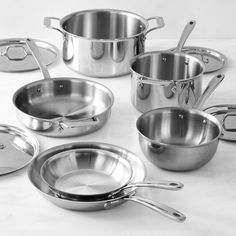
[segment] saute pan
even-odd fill
[[[30,49],[41,69],[44,77],[44,80],[35,81],[22,87],[16,91],[13,97],[13,102],[17,110],[17,114],[19,119],[26,127],[43,135],[57,137],[63,137],[88,134],[101,128],[106,122],[110,115],[112,105],[114,100],[112,92],[107,88],[101,84],[82,79],[66,77],[52,78],[51,79],[46,67],[41,59],[41,56],[35,43],[30,39],[26,39],[26,43]]]
[[[122,191],[128,188],[141,187],[149,187],[173,190],[177,190],[182,188],[184,184],[168,181],[130,183],[132,176],[132,168],[127,160],[112,152],[105,151],[100,149],[87,149],[81,148],[79,149],[75,149],[59,153],[48,159],[43,165],[41,169],[41,177],[46,183],[59,197],[74,200],[87,200],[85,201],[103,200],[109,198],[113,198]]]
[[[132,183],[136,182],[140,182],[144,180],[146,175],[146,171],[144,165],[140,159],[134,154],[127,150],[120,147],[108,144],[103,143],[89,142],[77,142],[73,143],[70,143],[54,147],[39,154],[33,161],[30,165],[28,171],[28,176],[31,182],[43,195],[46,199],[60,207],[71,210],[86,211],[91,211],[108,209],[114,207],[123,203],[127,201],[131,201],[139,203],[152,209],[159,213],[168,217],[174,220],[181,222],[187,218],[183,214],[163,204],[142,198],[135,195],[135,188],[130,188],[125,190],[121,192],[112,199],[107,199],[95,201],[75,201],[68,199],[59,198],[54,192],[50,190],[49,186],[45,184],[41,177],[40,172],[42,166],[48,159],[57,154],[65,151],[77,149],[81,148],[92,149],[99,149],[114,153],[122,158],[126,159],[130,164],[133,173],[130,182]]]

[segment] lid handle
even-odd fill
[[[45,63],[44,63],[40,52],[37,46],[34,41],[35,40],[29,39],[31,38],[26,38],[25,41],[26,44],[30,50],[37,63],[40,68],[43,75],[44,79],[50,79],[50,75],[47,69],[47,67]]]

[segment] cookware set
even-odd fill
[[[214,50],[198,47],[184,47],[185,42],[196,24],[193,20],[187,23],[176,48],[160,51],[145,52],[145,41],[148,33],[164,26],[163,18],[158,16],[146,19],[134,13],[120,10],[106,9],[99,9],[75,12],[62,18],[45,17],[44,25],[60,32],[63,37],[62,57],[65,64],[78,73],[93,77],[114,77],[131,73],[131,102],[136,109],[143,113],[137,120],[136,125],[140,146],[145,157],[158,167],[173,171],[188,171],[199,168],[211,160],[217,149],[219,139],[234,141],[235,128],[231,120],[236,114],[236,105],[216,105],[201,111],[201,107],[210,95],[224,79],[224,75],[220,73],[212,77],[205,89],[202,88],[204,74],[220,70],[226,65],[226,56]],[[186,218],[182,213],[164,204],[138,196],[137,188],[153,188],[165,190],[180,190],[183,186],[181,182],[157,180],[153,182],[145,181],[146,169],[142,161],[133,153],[121,147],[106,143],[92,142],[77,142],[56,146],[40,153],[38,141],[29,133],[12,126],[0,125],[0,147],[1,151],[0,175],[10,173],[23,167],[29,163],[28,176],[31,182],[46,199],[60,207],[72,210],[89,211],[108,209],[129,201],[136,202],[178,222],[183,222]],[[57,50],[54,46],[43,41],[29,38],[17,38],[13,39],[0,40],[0,70],[7,72],[22,72],[30,70],[40,69],[44,78],[25,85],[14,92],[13,101],[18,118],[29,130],[45,136],[58,137],[83,136],[102,128],[110,117],[114,99],[112,91],[100,83],[85,79],[66,77],[50,77],[47,67],[57,59]],[[151,21],[155,26],[150,28]]]

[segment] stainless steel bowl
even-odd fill
[[[199,168],[211,160],[217,150],[218,142],[222,132],[222,127],[216,118],[204,112],[198,110],[173,107],[163,108],[150,111],[140,116],[137,121],[136,126],[139,133],[139,140],[141,148],[147,159],[157,166],[164,169],[176,171],[187,171]]]
[[[131,59],[135,56],[144,52],[146,35],[153,30],[163,27],[164,23],[162,17],[153,17],[146,19],[134,13],[121,10],[111,9],[93,9],[89,10],[75,12],[60,19],[53,17],[46,17],[44,23],[46,27],[57,30],[63,34],[63,59],[65,64],[74,71],[93,77],[112,77],[127,74],[129,73],[129,64]],[[149,27],[149,22],[153,21],[154,28]]]

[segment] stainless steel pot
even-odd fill
[[[45,17],[44,22],[45,26],[60,31],[63,36],[63,59],[66,65],[73,70],[82,74],[93,77],[111,77],[123,75],[129,73],[129,64],[131,59],[135,56],[144,52],[144,47],[146,36],[149,32],[164,26],[164,23],[162,17],[153,17],[146,19],[134,13],[121,10],[107,9],[97,9],[93,10],[89,10],[76,12],[66,16],[61,19],[53,17]],[[149,28],[149,21],[156,21],[156,26],[152,28]]]
[[[202,77],[204,70],[204,65],[200,60],[192,56],[178,52],[173,52],[156,51],[142,54],[135,57],[131,63],[131,75],[132,79],[131,90],[131,100],[135,108],[141,112],[146,112],[153,109],[164,107],[178,106],[188,108],[200,107],[204,102],[224,78],[224,75],[218,75],[212,79],[204,91],[202,93]]]
[[[137,121],[136,126],[139,133],[139,140],[141,148],[147,159],[157,166],[164,169],[176,171],[187,171],[199,168],[211,160],[215,153],[216,152],[219,140],[222,134],[222,128],[218,120],[214,116],[198,110],[192,109],[187,109],[176,107],[168,107],[166,108],[161,108],[150,111],[140,116]]]
[[[44,76],[44,80],[35,81],[22,87],[16,91],[13,97],[13,102],[17,110],[17,115],[19,119],[26,127],[43,135],[57,137],[63,137],[79,135],[84,135],[95,131],[101,128],[109,118],[114,99],[112,92],[107,88],[101,84],[83,79],[63,77],[55,78],[51,79],[46,67],[40,57],[40,53],[32,40],[27,39],[26,42],[39,64]]]
[[[71,210],[88,211],[102,210],[109,209],[113,207],[117,206],[127,201],[132,201],[148,207],[153,210],[172,219],[176,221],[183,222],[186,218],[183,214],[161,203],[156,202],[136,196],[135,193],[136,188],[131,188],[127,189],[120,194],[116,195],[114,198],[94,201],[76,201],[68,199],[59,198],[56,194],[52,192],[47,184],[41,178],[40,171],[44,163],[50,158],[57,154],[62,153],[66,151],[78,149],[83,148],[92,150],[93,149],[99,149],[107,151],[115,154],[129,162],[132,169],[133,175],[132,173],[131,183],[136,182],[140,182],[145,179],[146,171],[145,167],[141,160],[137,156],[131,152],[127,150],[117,146],[109,144],[92,142],[74,142],[54,147],[41,153],[35,158],[31,164],[28,169],[28,176],[31,182],[43,195],[47,199],[54,204],[60,207]]]

